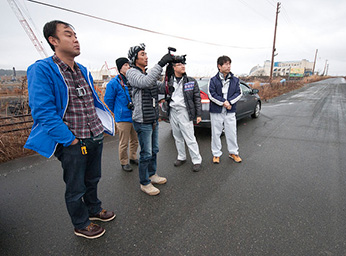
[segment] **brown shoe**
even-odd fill
[[[213,159],[213,163],[215,164],[219,164],[220,162],[220,157],[218,157],[214,156]]]
[[[105,222],[113,220],[116,216],[114,213],[115,212],[108,211],[104,209],[101,212],[95,215],[89,216],[89,220],[97,220]]]
[[[242,159],[238,156],[240,155],[230,154],[229,153],[229,157],[234,160],[234,161],[238,163],[242,162]]]
[[[96,224],[92,223],[90,223],[86,228],[82,229],[74,229],[74,231],[75,235],[83,237],[89,239],[93,239],[101,237],[105,232],[105,229]]]

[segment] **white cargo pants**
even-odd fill
[[[201,164],[202,158],[199,152],[199,148],[196,139],[194,135],[193,121],[190,121],[186,108],[178,108],[180,109],[170,108],[170,122],[172,129],[172,131],[178,153],[177,160],[186,160],[186,154],[185,145],[184,141],[185,141],[189,151],[191,159],[193,164]]]
[[[229,154],[233,154],[238,155],[239,148],[237,142],[236,118],[235,113],[227,113],[226,111],[221,113],[210,113],[212,138],[211,139],[211,148],[213,156],[220,157],[222,154],[221,147],[222,149],[221,139],[221,135],[224,127],[224,131],[226,139],[227,147]]]

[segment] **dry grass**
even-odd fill
[[[258,95],[262,98],[261,99],[265,101],[271,99],[302,87],[306,84],[322,80],[329,78],[330,77],[313,76],[309,76],[311,77],[306,77],[300,80],[292,80],[284,82],[285,83],[280,83],[280,80],[282,80],[282,78],[275,79],[270,83],[266,83],[269,81],[265,79],[259,79],[254,81],[252,88],[260,90],[259,91]]]
[[[29,155],[34,153],[34,151],[26,149],[23,148],[24,145],[26,141],[30,131],[30,129],[21,131],[17,131],[9,133],[3,133],[1,132],[6,130],[13,129],[19,129],[25,127],[31,127],[31,125],[29,124],[23,124],[19,125],[16,125],[8,127],[0,127],[0,163],[15,159],[22,156]],[[2,124],[9,123],[13,121],[7,120],[2,120]]]

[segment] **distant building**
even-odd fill
[[[268,76],[270,75],[270,71],[271,63],[269,60],[266,60],[263,66],[258,65],[254,67],[250,70],[249,76]]]
[[[307,76],[312,75],[313,63],[305,59],[304,59],[300,61],[297,61],[274,62],[273,69],[273,77],[280,76]],[[250,76],[270,76],[270,73],[271,63],[269,60],[265,60],[263,67],[258,65],[254,67],[250,70]]]
[[[92,75],[94,80],[103,81],[109,81],[113,76],[114,78],[114,72],[113,72],[110,70],[104,69],[100,69],[102,70],[92,70],[90,71]]]
[[[108,81],[112,78],[117,74],[116,67],[113,67],[109,68],[107,62],[106,62],[102,65],[101,69],[97,70],[91,70],[91,74],[92,74],[94,80],[101,81]]]

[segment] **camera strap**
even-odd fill
[[[131,101],[128,96],[126,92],[125,86],[123,80],[121,76],[121,74],[119,74],[120,79],[120,83],[124,91],[126,97],[129,103],[131,102]]]
[[[164,79],[165,85],[165,98],[167,98],[167,95],[171,95],[172,93],[169,87],[170,87],[169,84],[169,80],[174,76],[173,65],[172,63],[169,63],[166,68],[165,75],[165,81]]]

